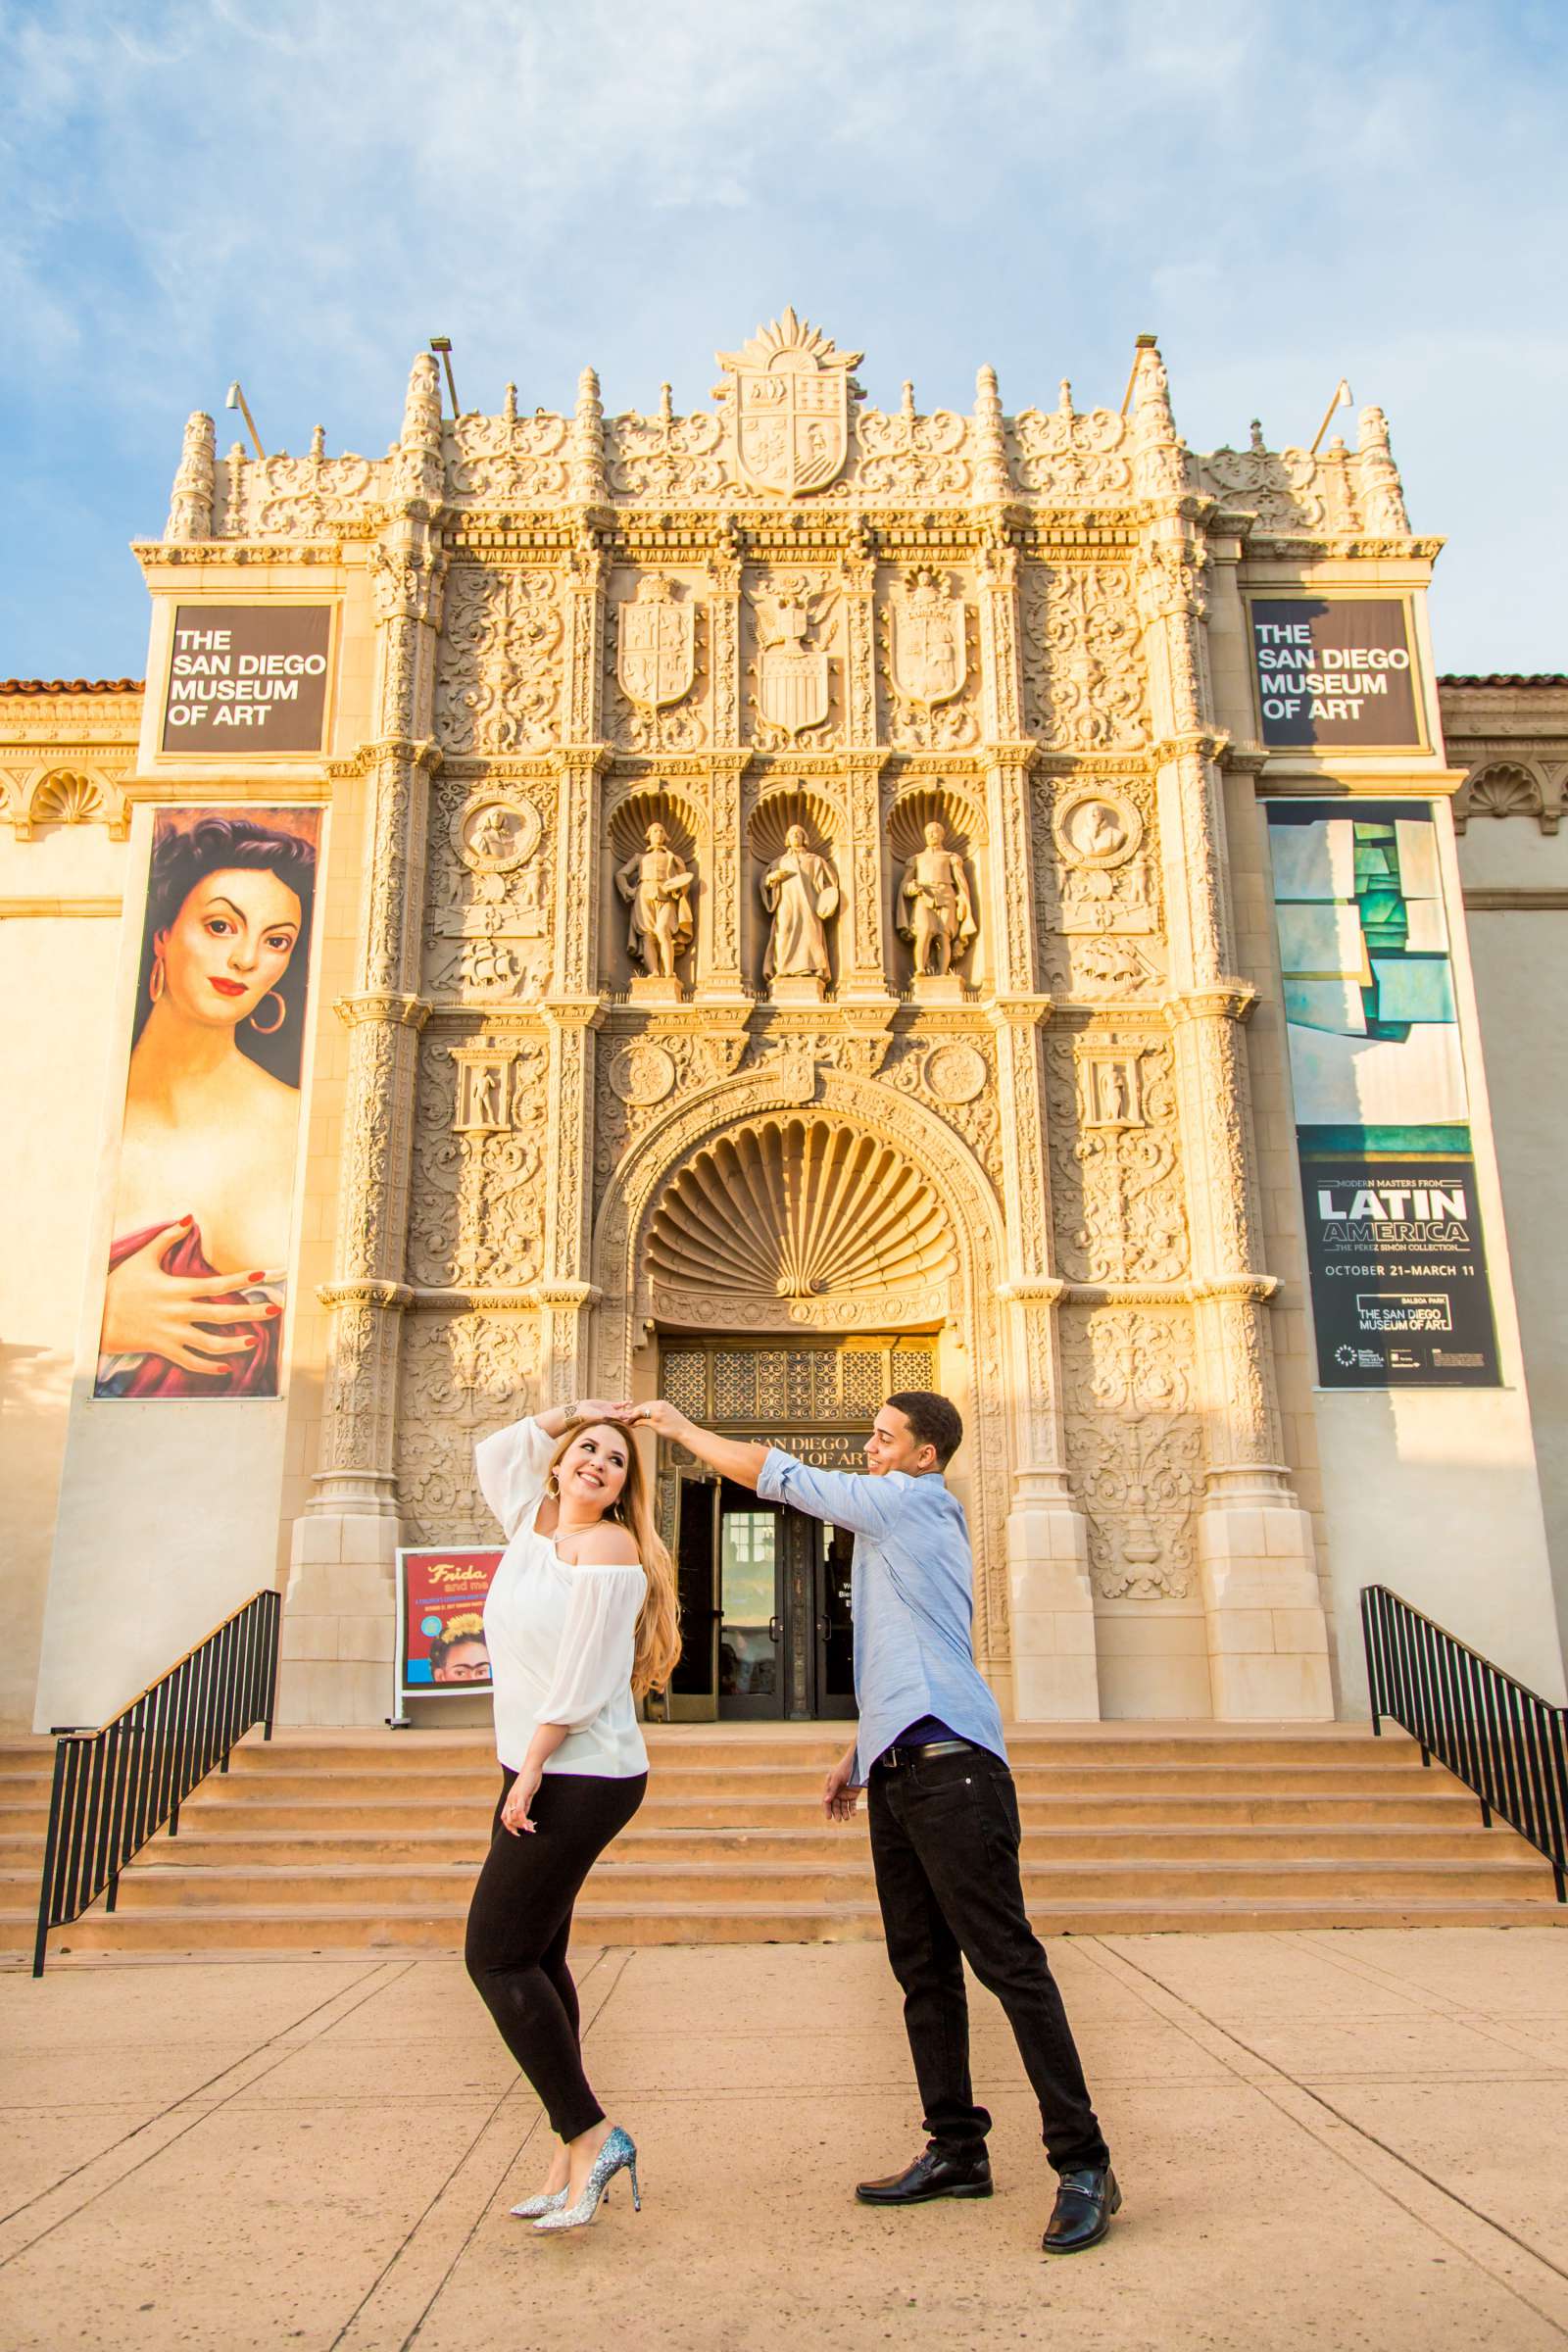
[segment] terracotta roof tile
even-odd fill
[[[1568,686],[1568,675],[1561,673],[1451,673],[1439,675],[1439,688],[1520,688],[1558,689]]]
[[[0,696],[36,696],[62,694],[123,694],[144,692],[145,680],[133,678],[106,679],[56,679],[50,680],[10,678],[0,680]]]

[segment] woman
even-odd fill
[[[100,1396],[272,1396],[278,1392],[278,1338],[293,1199],[308,942],[315,884],[316,847],[302,832],[241,818],[203,816],[194,823],[158,819],[116,1196],[114,1230],[95,1393]]]
[[[513,2055],[538,2094],[561,2144],[543,2192],[513,2209],[541,2229],[571,2229],[591,2222],[611,2178],[625,2166],[638,2203],[635,2145],[623,2130],[609,2125],[583,2072],[577,1998],[566,1959],[574,1901],[596,1858],[634,1817],[646,1790],[647,1759],[634,1698],[665,1683],[679,1655],[674,1568],[655,1530],[643,1468],[623,1422],[632,1407],[588,1399],[524,1419],[481,1442],[474,1452],[479,1484],[509,1542],[484,1607],[503,1791],[467,1923],[466,1965]]]

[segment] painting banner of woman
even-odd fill
[[[293,1213],[301,1081],[320,815],[319,809],[233,808],[159,811],[155,823],[134,1011],[95,1396],[122,1397],[275,1397],[280,1392],[280,1340]]]

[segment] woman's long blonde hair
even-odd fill
[[[631,1689],[638,1697],[655,1689],[664,1690],[681,1653],[675,1571],[669,1550],[658,1533],[649,1487],[635,1440],[624,1423],[578,1418],[568,1423],[553,1451],[546,1476],[549,1492],[556,1492],[556,1473],[563,1456],[586,1427],[612,1427],[623,1432],[627,1446],[627,1472],[621,1491],[604,1516],[628,1528],[647,1578],[647,1591],[636,1624]]]

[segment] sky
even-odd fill
[[[667,378],[678,407],[708,406],[715,360],[789,303],[865,358],[857,372],[875,405],[971,406],[977,366],[996,366],[1005,408],[1052,407],[1066,375],[1080,407],[1119,405],[1137,333],[1159,334],[1180,427],[1194,449],[1245,444],[1254,416],[1273,446],[1309,443],[1339,377],[1388,412],[1414,529],[1447,538],[1431,602],[1439,668],[1463,671],[1568,669],[1565,617],[1568,178],[1562,168],[1568,13],[1557,0],[1376,0],[1358,9],[1250,0],[0,0],[0,301],[9,360],[0,382],[0,675],[142,675],[147,604],[128,541],[161,534],[186,414],[208,408],[227,447],[226,384],[241,378],[267,447],[303,452],[319,421],[328,447],[379,454],[397,434],[409,363],[432,334],[449,334],[462,405],[496,410],[510,378],[523,407],[569,408],[582,365],[599,368],[607,411],[654,407]]]

